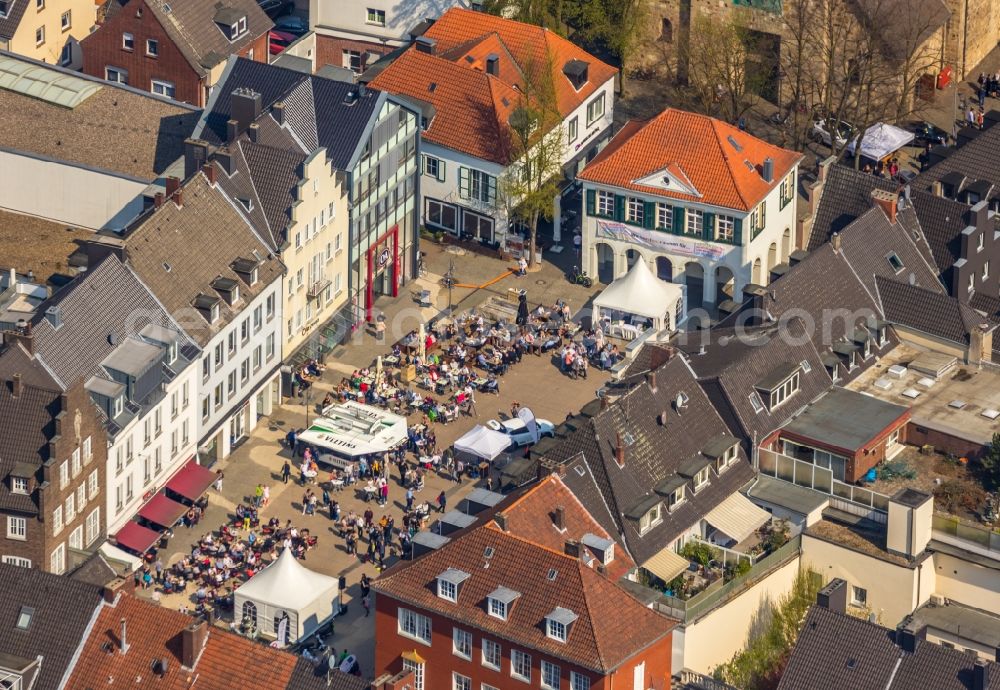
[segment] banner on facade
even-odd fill
[[[720,260],[729,250],[722,247],[662,232],[646,230],[625,225],[621,223],[602,221],[597,221],[597,239],[606,238],[641,245],[660,252],[695,258],[704,258],[714,260]]]

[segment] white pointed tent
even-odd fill
[[[454,442],[454,448],[457,453],[488,461],[492,461],[510,446],[511,441],[509,436],[501,432],[480,425],[476,426]]]
[[[640,257],[625,275],[613,282],[598,295],[594,302],[594,324],[601,320],[602,315],[615,320],[616,313],[651,319],[653,328],[657,330],[668,329],[672,331],[677,329],[678,322],[683,320],[683,308],[684,292],[680,285],[662,280],[653,275],[646,263]]]
[[[258,573],[235,591],[234,611],[238,623],[248,616],[256,620],[258,632],[265,637],[276,638],[281,620],[288,615],[288,641],[294,641],[309,634],[337,611],[338,579],[309,570],[296,559],[290,549],[285,549],[275,562]]]

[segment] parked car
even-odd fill
[[[832,143],[831,134],[825,118],[817,118],[813,123],[810,133],[810,137],[815,141],[832,147]],[[841,120],[838,124],[838,134],[836,140],[838,149],[845,147],[854,133],[854,127],[849,123]]]
[[[487,422],[488,427],[492,430],[507,434],[510,438],[512,448],[530,445],[532,440],[525,423],[518,417],[505,420],[491,420]],[[550,421],[535,418],[540,438],[554,436],[554,426]]]
[[[915,143],[921,145],[925,145],[929,143],[933,145],[946,145],[951,138],[948,132],[926,121],[921,121],[914,124],[912,131],[915,133]]]
[[[258,5],[267,15],[273,19],[289,12],[293,8],[294,4],[292,0],[258,0]]]
[[[280,31],[299,36],[303,35],[309,31],[309,24],[306,19],[295,15],[286,15],[276,19],[274,29]]]
[[[269,33],[269,51],[271,55],[277,55],[284,51],[288,46],[299,38],[299,37],[287,32],[271,30]]]

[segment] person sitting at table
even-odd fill
[[[490,374],[487,380],[482,387],[483,392],[489,393],[493,393],[499,396],[499,383],[494,374]]]

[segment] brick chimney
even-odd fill
[[[184,176],[185,180],[198,171],[208,158],[208,142],[201,140],[188,138],[184,143],[184,161],[185,167]]]
[[[556,529],[561,532],[565,531],[565,509],[562,505],[555,507],[552,518],[553,518],[553,523]]]
[[[209,625],[203,620],[192,623],[182,631],[182,667],[193,670],[207,642],[209,631]]]
[[[415,682],[412,670],[405,669],[393,675],[386,673],[382,674],[375,679],[370,686],[371,690],[411,690],[414,686]]]
[[[15,373],[12,377],[11,386],[12,396],[16,398],[20,397],[23,391],[23,387],[22,378],[20,373]]]
[[[214,164],[210,162],[203,164],[202,171],[210,184],[215,185],[216,181],[216,168]]]
[[[258,140],[259,130],[259,126],[257,123],[253,123],[248,126],[247,131],[249,140],[255,144]]]
[[[655,371],[651,371],[646,374],[646,380],[649,390],[654,393],[657,391],[656,375]]]
[[[11,344],[18,343],[30,354],[34,355],[34,340],[32,332],[32,328],[30,323],[25,323],[23,327],[21,326],[12,330],[5,331],[3,334],[3,342]]]
[[[980,659],[976,659],[973,666],[972,673],[972,690],[988,690],[990,686],[990,663]]]
[[[157,192],[154,196],[154,208],[158,208],[162,206],[165,197],[162,192]]]
[[[274,120],[279,124],[284,124],[285,120],[286,108],[283,101],[277,101],[271,107],[271,113]]]
[[[625,464],[625,447],[621,433],[617,433],[616,440],[615,454],[617,463],[620,468],[623,468]]]
[[[847,584],[845,580],[839,578],[835,578],[817,593],[817,605],[837,613],[845,614],[847,603]]]
[[[896,643],[904,652],[911,653],[915,653],[920,641],[924,636],[914,625],[912,622],[904,622],[896,629],[895,638]]]
[[[835,232],[830,236],[830,242],[834,251],[838,253],[840,252],[842,244],[841,238],[839,233]]]
[[[882,209],[891,224],[896,222],[897,204],[897,198],[896,194],[878,188],[871,190],[871,198],[874,204]]]

